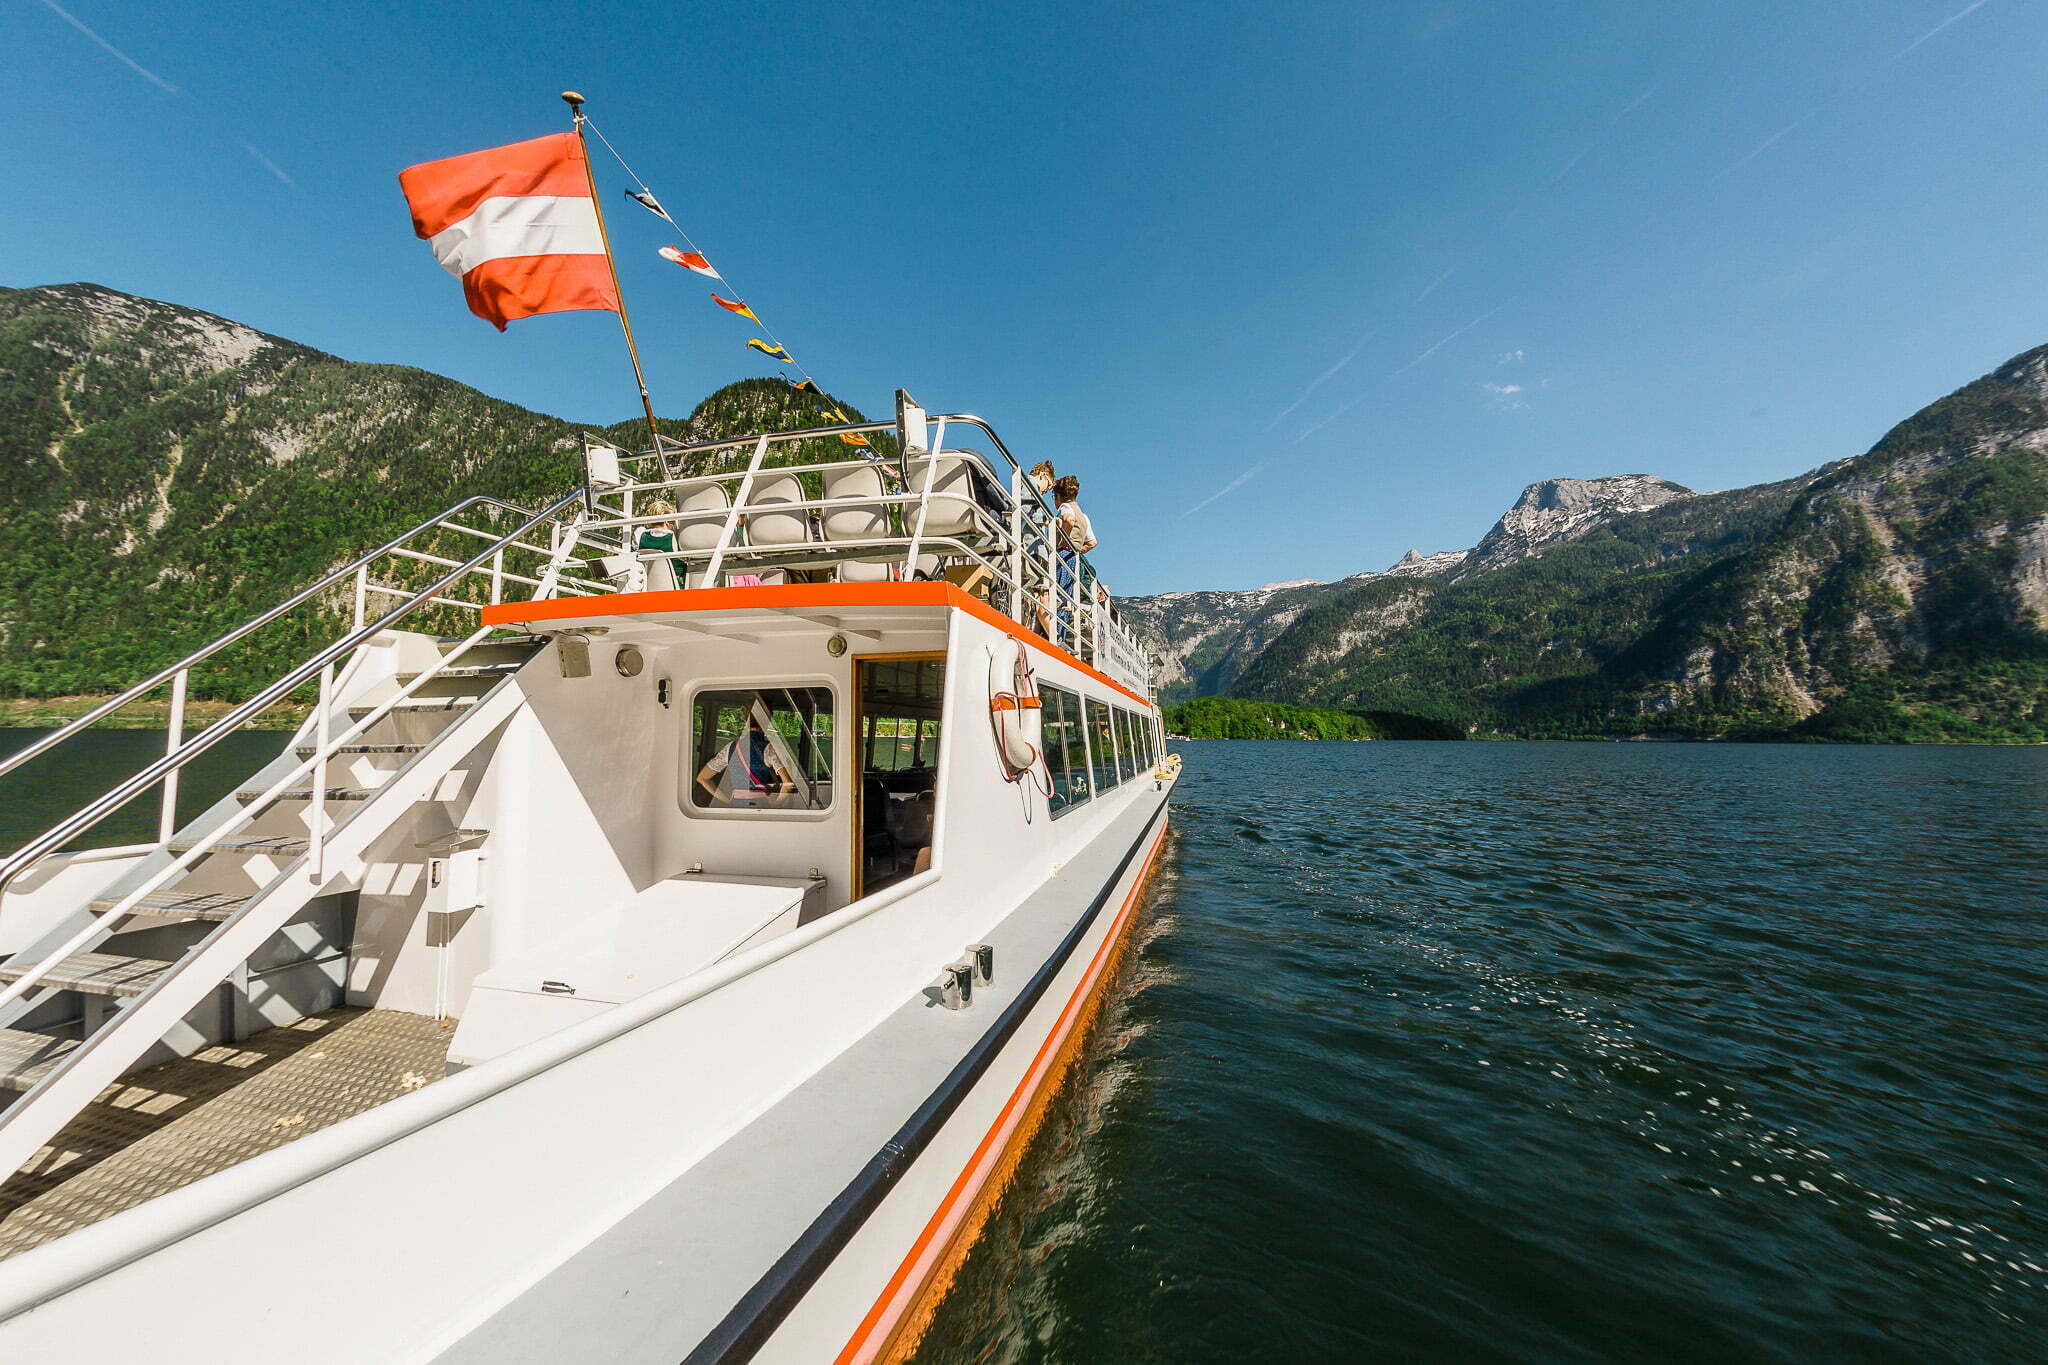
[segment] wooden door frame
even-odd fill
[[[864,868],[865,818],[865,763],[864,724],[867,712],[863,704],[862,668],[866,664],[910,660],[936,660],[946,663],[950,657],[947,649],[883,652],[852,655],[849,734],[854,749],[853,812],[850,869],[851,901],[858,901],[866,895]],[[941,689],[941,736],[942,740],[945,693]]]

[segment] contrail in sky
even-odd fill
[[[280,181],[289,187],[296,189],[296,182],[267,156],[251,144],[245,141],[240,144],[248,154]]]
[[[1728,174],[1748,164],[1780,140],[1813,118],[1818,111],[1812,111],[1795,120],[1766,139],[1721,174]]]
[[[1361,395],[1304,429],[1296,439],[1297,445],[1308,437],[1358,406],[1364,401],[1365,396]]]
[[[1456,272],[1456,266],[1446,270],[1428,285],[1414,300],[1414,304],[1419,304],[1425,300]]]
[[[1949,17],[1891,57],[1886,61],[1894,61],[1914,50],[1963,18],[1983,7],[1989,0],[1973,0],[1975,1]]]
[[[1646,103],[1659,89],[1659,85],[1653,84],[1647,88],[1610,120],[1609,127],[1611,128]]]
[[[1435,343],[1402,367],[1392,373],[1398,375],[1420,364],[1444,346],[1478,325],[1499,310],[1493,308]]]
[[[1298,398],[1268,423],[1268,429],[1277,424],[1301,406],[1319,387],[1346,367],[1356,358],[1373,333],[1363,335],[1350,351],[1311,382]]]
[[[1973,0],[1973,2],[1951,15],[1884,61],[1879,66],[1889,65],[1913,51],[1959,21],[1984,6],[1989,0]],[[1726,175],[1746,165],[1823,110],[1818,108],[1802,116],[1765,140],[1720,174]]]
[[[179,88],[160,77],[137,62],[52,0],[41,0],[45,6],[105,51],[142,77],[167,93],[178,96],[183,93]]]
[[[1264,470],[1267,462],[1263,461],[1241,474],[1215,493],[1189,509],[1181,515],[1181,520],[1200,511],[1219,499],[1239,488]]]

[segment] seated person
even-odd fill
[[[749,715],[745,731],[712,757],[694,778],[708,799],[706,804],[745,809],[770,805],[774,797],[790,795],[796,791],[796,782],[778,760],[757,718]]]
[[[646,588],[651,591],[667,590],[687,585],[688,579],[684,562],[678,555],[647,560]],[[667,520],[639,526],[634,544],[639,551],[671,552],[677,549],[677,533],[675,520]],[[655,499],[645,504],[644,515],[674,517],[677,509],[665,500]]]

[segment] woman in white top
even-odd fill
[[[1053,487],[1060,542],[1058,557],[1058,611],[1059,633],[1071,645],[1073,641],[1069,603],[1079,577],[1079,558],[1097,545],[1089,519],[1078,503],[1078,477],[1067,475],[1057,480]]]

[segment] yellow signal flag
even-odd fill
[[[742,316],[759,323],[759,318],[744,301],[734,300],[728,300],[712,292],[710,297],[719,306],[729,312]]]

